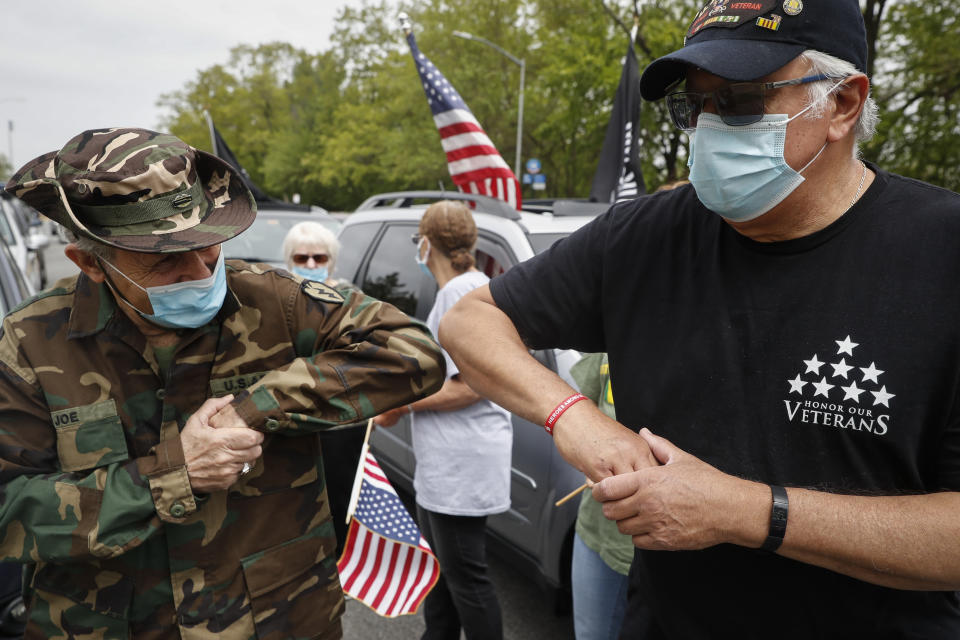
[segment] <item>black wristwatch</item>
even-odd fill
[[[769,528],[768,534],[761,548],[763,550],[773,552],[777,550],[781,545],[784,538],[787,525],[789,505],[787,490],[783,486],[770,485],[772,500]]]

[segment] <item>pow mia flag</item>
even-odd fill
[[[257,204],[278,202],[276,200],[265,193],[257,184],[253,182],[248,173],[238,160],[214,124],[209,112],[205,111],[204,114],[208,124],[213,148],[213,154],[230,164],[236,170],[246,187],[251,191]]]
[[[636,31],[632,31],[629,45],[623,65],[622,72],[599,161],[592,183],[590,195],[590,201],[612,203],[633,198],[646,192],[639,161],[638,146],[638,123],[640,107],[639,72],[633,46]]]

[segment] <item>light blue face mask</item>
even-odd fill
[[[138,313],[142,318],[161,326],[171,328],[195,328],[205,325],[215,316],[222,306],[227,291],[223,252],[221,251],[212,275],[203,279],[144,288],[124,274],[112,264],[104,260],[119,274],[132,284],[146,293],[153,309],[154,314],[145,314],[118,294],[119,298]]]
[[[324,282],[329,277],[328,269],[326,266],[314,268],[310,268],[297,266],[293,266],[293,273],[301,276],[306,279],[320,282]]]
[[[805,180],[801,173],[816,160],[826,147],[826,142],[818,153],[799,171],[792,169],[784,159],[784,152],[787,124],[812,107],[808,107],[790,118],[785,114],[765,115],[759,123],[743,126],[726,125],[717,114],[703,113],[699,115],[695,132],[691,139],[691,151],[688,163],[690,170],[689,180],[693,185],[700,200],[707,208],[728,220],[736,222],[748,221],[761,216],[781,202]]]
[[[422,236],[417,245],[415,259],[422,272],[426,275],[432,278],[434,277],[427,264],[429,258],[431,247],[429,241],[426,236]],[[420,255],[421,248],[424,244],[426,242],[427,249],[422,259]]]

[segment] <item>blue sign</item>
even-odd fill
[[[541,162],[535,158],[530,158],[526,163],[525,167],[528,173],[533,174],[537,174],[541,169]]]

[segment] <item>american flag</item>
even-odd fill
[[[365,447],[359,497],[349,526],[344,550],[337,564],[344,592],[369,607],[382,616],[389,617],[415,613],[439,578],[439,566],[430,548],[371,453]]]
[[[448,168],[454,182],[462,192],[491,196],[508,202],[519,210],[522,202],[521,187],[514,173],[503,159],[460,95],[426,56],[418,50],[413,33],[409,31],[407,38],[422,84],[446,153]]]

